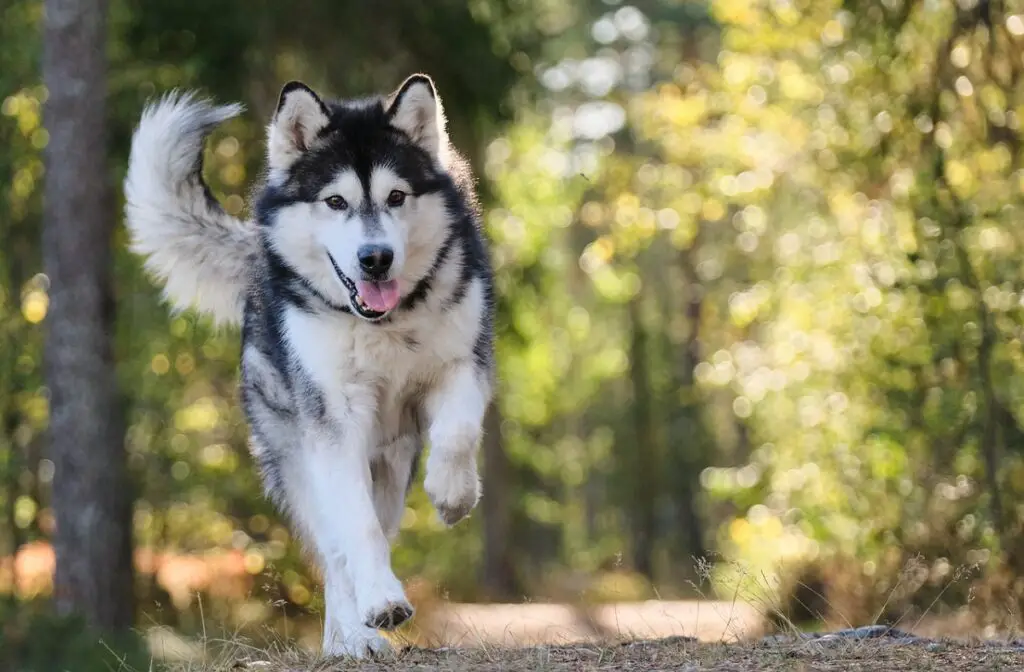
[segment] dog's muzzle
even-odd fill
[[[400,290],[398,280],[385,278],[390,268],[394,253],[388,248],[367,245],[360,248],[358,257],[365,276],[356,282],[344,273],[329,251],[327,255],[338,279],[349,293],[353,309],[360,317],[372,321],[380,320],[397,307],[400,300]]]

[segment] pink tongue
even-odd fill
[[[389,280],[385,282],[372,282],[361,280],[357,282],[357,289],[365,304],[375,312],[386,312],[395,308],[399,301],[399,285],[397,280]]]

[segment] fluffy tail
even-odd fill
[[[260,247],[256,226],[229,215],[214,198],[202,177],[203,146],[206,137],[216,125],[239,114],[243,109],[241,105],[216,106],[189,93],[171,93],[146,107],[134,135],[125,185],[127,226],[132,238],[131,250],[145,257],[144,267],[163,284],[165,297],[179,310],[195,307],[213,316],[221,324],[238,323],[241,319],[250,270]]]

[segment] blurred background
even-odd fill
[[[574,615],[607,603],[715,601],[751,607],[757,629],[790,622],[811,628],[881,621],[991,635],[1015,630],[1024,600],[1024,229],[1024,77],[1024,0],[516,0],[333,2],[322,0],[111,0],[106,10],[106,184],[117,204],[111,230],[115,384],[130,488],[135,628],[159,628],[177,646],[214,631],[317,645],[322,592],[283,520],[264,499],[250,459],[236,389],[239,336],[188,313],[172,317],[126,245],[120,187],[134,125],[146,99],[175,87],[197,88],[223,102],[243,100],[249,111],[216,131],[207,150],[207,175],[228,211],[242,214],[263,162],[263,131],[283,82],[295,77],[334,97],[389,91],[414,71],[432,74],[445,103],[453,139],[477,169],[500,295],[498,338],[500,389],[483,449],[485,499],[469,521],[444,531],[417,483],[410,497],[393,561],[428,628],[432,608],[469,603],[570,605]],[[51,283],[43,271],[44,171],[43,1],[3,0],[0,15],[0,650],[33,651],[33,634],[61,627],[46,616],[53,589],[53,462],[48,449],[49,390],[43,355]]]

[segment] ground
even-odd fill
[[[690,602],[650,601],[597,606],[585,609],[561,604],[477,605],[440,604],[419,613],[415,625],[394,638],[396,652],[375,661],[317,660],[308,652],[317,650],[318,628],[310,632],[312,639],[301,645],[295,634],[269,651],[249,647],[234,637],[188,648],[168,638],[150,640],[151,649],[169,663],[174,646],[180,657],[168,669],[172,672],[338,672],[350,670],[436,670],[440,672],[622,670],[641,672],[659,670],[742,672],[757,670],[889,671],[948,670],[1024,670],[1024,640],[960,641],[943,636],[970,632],[951,620],[949,627],[923,624],[920,618],[907,626],[909,630],[877,624],[822,633],[764,634],[765,621],[754,607],[738,602]]]
[[[922,640],[914,644],[896,644],[880,639],[842,641],[837,644],[822,644],[815,640],[790,640],[753,644],[712,644],[676,637],[663,639],[600,646],[585,644],[515,648],[485,648],[407,649],[382,660],[369,662],[304,660],[295,655],[283,655],[271,662],[247,662],[227,659],[212,667],[181,667],[174,672],[338,672],[350,670],[437,670],[441,672],[500,670],[506,672],[600,670],[630,670],[638,672],[653,670],[743,672],[757,670],[885,671],[954,670],[958,672],[1012,670],[1024,669],[1024,645],[977,643],[973,644]]]

